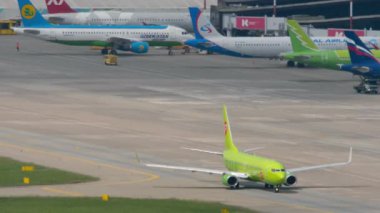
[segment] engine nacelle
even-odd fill
[[[297,179],[294,175],[288,174],[287,173],[286,179],[284,185],[289,186],[290,186],[296,183]]]
[[[239,184],[239,181],[237,177],[225,174],[225,175],[222,176],[222,183],[226,186],[232,187],[233,188],[237,188]]]
[[[149,44],[146,42],[135,42],[131,43],[130,51],[136,53],[147,53],[149,49]]]

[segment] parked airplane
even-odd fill
[[[351,64],[349,53],[347,49],[343,50],[321,50],[304,31],[298,23],[294,20],[288,20],[288,29],[293,51],[281,54],[282,58],[293,61],[297,63],[300,68],[306,65],[314,67],[319,67],[323,68],[339,70],[338,64]],[[377,56],[380,57],[380,51],[374,50]],[[346,37],[344,40],[347,41]]]
[[[244,152],[240,152],[234,144],[230,127],[226,105],[223,109],[224,119],[224,123],[225,143],[224,152],[219,152],[195,149],[189,149],[196,151],[219,155],[223,157],[224,163],[227,170],[217,170],[200,168],[153,164],[146,164],[146,166],[167,169],[179,170],[204,173],[221,175],[223,184],[233,189],[239,188],[240,184],[239,179],[265,183],[265,188],[274,188],[275,192],[279,192],[281,186],[283,185],[290,186],[296,183],[297,179],[293,174],[299,172],[347,165],[347,164],[351,163],[352,157],[352,146],[350,149],[349,158],[347,162],[327,164],[312,166],[289,169],[285,169],[284,165],[278,161],[256,155],[248,154]]]
[[[357,86],[354,87],[358,93],[364,92],[367,93],[373,93],[378,94],[378,84],[380,80],[380,63],[378,59],[376,59],[374,55],[360,39],[354,32],[346,31],[344,35],[348,38],[347,41],[348,49],[350,54],[351,64],[340,65],[340,69],[344,71],[350,72],[361,77],[361,83]]]
[[[299,67],[308,66],[347,71],[353,74],[361,77],[361,83],[357,86],[354,87],[357,92],[373,93],[377,93],[377,84],[375,79],[379,79],[379,75],[374,67],[370,68],[366,65],[368,60],[364,60],[363,66],[358,66],[362,57],[354,57],[352,51],[344,50],[320,50],[307,35],[296,21],[292,20],[288,20],[288,28],[293,50],[293,52],[280,54],[284,59],[296,62]],[[345,32],[349,37],[346,39],[349,50],[366,51],[366,56],[373,58],[373,59],[380,58],[380,50],[374,50],[370,51],[364,43],[357,37],[355,33]],[[375,63],[368,63],[371,66]],[[353,67],[350,63],[355,64]],[[353,58],[357,60],[352,61]],[[355,37],[351,35],[355,34]],[[357,44],[355,46],[353,42]]]
[[[189,32],[193,30],[190,16],[188,12],[175,10],[171,11],[150,11],[128,12],[124,12],[117,10],[103,10],[87,12],[77,12],[64,0],[45,0],[47,6],[48,14],[43,15],[47,20],[53,23],[60,24],[101,25],[170,25],[182,28]]]
[[[226,37],[220,34],[210,22],[210,21],[203,16],[199,8],[190,7],[189,9],[192,20],[195,35],[196,39],[187,41],[186,44],[193,47],[226,55],[241,57],[251,57],[274,58],[279,57],[280,53],[288,52],[292,50],[290,39],[289,37]],[[318,37],[312,38],[321,49],[346,49],[347,47],[344,38]],[[367,42],[371,41],[374,43],[380,43],[380,38],[372,37],[362,37]],[[291,66],[295,64],[291,61],[287,64]]]
[[[129,51],[136,53],[144,53],[148,52],[149,46],[161,46],[170,47],[183,45],[184,41],[193,37],[183,29],[172,26],[99,26],[77,25],[52,25],[43,18],[39,12],[29,0],[18,0],[22,21],[24,26],[13,28],[16,33],[26,34],[52,42],[69,45],[82,46],[96,46],[103,47],[102,53],[104,54],[108,52],[108,48],[112,48],[111,53],[116,54],[116,50]]]

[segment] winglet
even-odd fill
[[[347,164],[351,163],[352,161],[352,155],[353,149],[351,145],[349,155],[349,160],[348,158]]]
[[[297,52],[314,51],[318,51],[319,49],[316,45],[304,31],[297,21],[293,20],[288,20],[288,28],[289,34],[291,41],[293,52]]]
[[[369,63],[379,63],[377,59],[375,58],[373,54],[357,35],[355,32],[351,31],[345,31],[344,33],[347,38],[347,46],[350,54],[351,62],[352,64]]]
[[[49,14],[66,13],[75,13],[78,11],[76,11],[70,7],[70,5],[64,0],[45,0],[47,8]]]
[[[22,24],[23,22],[24,27],[41,26],[47,26],[52,25],[44,19],[40,13],[35,7],[29,0],[18,0],[19,8],[22,19]]]
[[[226,150],[231,151],[238,152],[238,150],[234,144],[233,142],[232,135],[230,127],[229,119],[228,118],[227,108],[224,104],[223,110],[224,118],[224,125],[225,143],[225,152]]]

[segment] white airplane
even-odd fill
[[[193,29],[190,16],[188,12],[180,11],[165,11],[161,12],[157,11],[125,12],[114,10],[104,11],[78,12],[71,8],[69,4],[64,0],[45,0],[47,6],[48,14],[43,15],[45,19],[56,24],[60,24],[101,25],[170,25],[182,28],[189,32],[193,32]]]
[[[29,0],[18,0],[21,15],[22,19],[23,27],[17,27],[13,28],[16,33],[30,35],[47,41],[69,45],[82,46],[96,46],[103,47],[102,53],[104,54],[108,53],[108,49],[111,48],[111,53],[117,54],[116,50],[129,51],[136,53],[144,53],[148,52],[149,46],[161,46],[170,47],[183,45],[183,42],[193,37],[183,29],[172,26],[103,26],[75,25],[52,25],[43,18],[39,12]]]
[[[203,16],[201,11],[199,8],[191,7],[189,9],[192,20],[195,35],[196,39],[187,41],[186,44],[193,47],[218,53],[231,56],[242,57],[276,58],[282,53],[293,51],[292,50],[291,42],[289,37],[226,37],[220,34],[205,16]],[[331,37],[314,37],[312,39],[320,49],[328,50],[347,49],[346,40],[345,38]],[[361,39],[369,45],[376,45],[380,42],[380,38],[376,37],[362,37]]]

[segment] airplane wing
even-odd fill
[[[205,150],[197,149],[193,148],[183,147],[183,149],[194,151],[206,153],[211,154],[219,155],[223,156],[223,154],[224,153],[220,152]]]
[[[126,45],[130,45],[133,42],[138,42],[139,40],[124,38],[114,37],[112,37],[108,39],[108,41],[113,43],[114,44],[118,46]]]
[[[227,171],[217,170],[207,169],[201,168],[187,167],[173,166],[169,165],[151,164],[144,164],[149,167],[168,169],[177,170],[196,172],[211,174],[223,175],[227,174],[230,175],[243,179],[248,179],[248,174],[236,172]]]
[[[309,55],[298,55],[293,58],[298,61],[307,60],[311,59],[311,56]]]
[[[287,169],[288,172],[292,173],[306,171],[320,169],[342,166],[350,164],[352,160],[352,147],[350,147],[349,157],[348,161],[339,163],[326,164],[313,166],[305,167],[295,168],[291,169]]]

